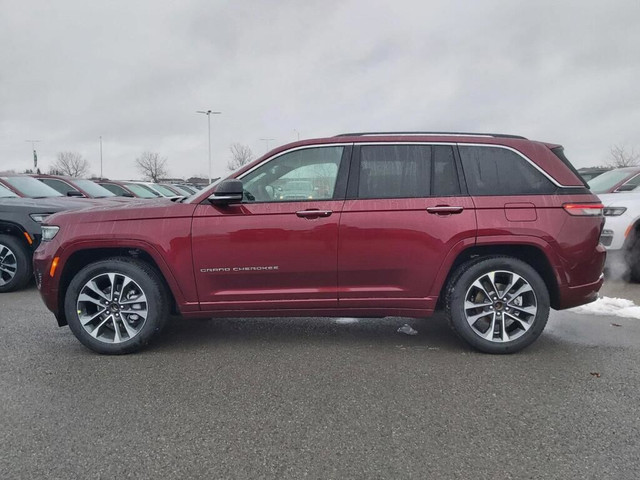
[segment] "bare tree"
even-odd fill
[[[146,179],[156,182],[160,179],[167,176],[168,172],[166,165],[167,161],[167,157],[162,157],[156,152],[144,151],[136,160],[136,164],[138,169]]]
[[[627,152],[626,147],[622,146],[615,145],[610,148],[610,158],[607,164],[616,168],[624,167],[633,166],[637,165],[640,160],[640,154],[636,153],[633,147],[630,152]]]
[[[239,143],[235,143],[230,146],[232,157],[228,162],[227,166],[230,171],[234,171],[253,160],[253,153],[249,147],[245,145]]]
[[[78,152],[66,151],[57,153],[57,158],[52,167],[51,171],[61,175],[65,175],[75,177],[82,177],[87,175],[89,168],[89,162]]]

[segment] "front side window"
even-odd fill
[[[242,177],[244,192],[244,202],[276,202],[314,200],[329,200],[333,198],[337,178],[344,147],[320,147],[302,149],[286,153],[269,161]]]
[[[460,145],[459,150],[469,193],[478,196],[520,195],[541,194],[555,194],[556,188],[550,180],[518,154],[505,148],[485,146],[468,146]]]

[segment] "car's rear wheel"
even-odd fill
[[[487,257],[468,262],[460,266],[453,276],[446,293],[446,307],[451,326],[465,341],[478,350],[489,353],[513,353],[525,348],[538,338],[547,323],[550,305],[548,290],[544,281],[535,269],[521,260],[510,257]]]
[[[155,335],[164,327],[168,317],[168,305],[164,285],[158,273],[148,265],[140,261],[124,258],[114,258],[93,263],[80,270],[72,280],[67,290],[65,298],[65,311],[68,323],[75,336],[87,347],[101,354],[120,354],[131,353],[138,350],[150,342]]]
[[[14,237],[7,235],[0,235],[0,293],[7,292],[20,289],[26,286],[30,280],[32,275],[31,257],[26,246],[21,244],[20,240]]]

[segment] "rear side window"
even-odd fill
[[[478,196],[548,194],[554,194],[557,188],[549,179],[519,155],[510,150],[498,147],[470,146],[459,145],[459,149],[468,189],[470,194]]]
[[[411,145],[374,145],[360,147],[360,164],[358,184],[358,198],[364,199],[385,198],[418,198],[422,197],[456,195],[460,193],[460,188],[453,151],[450,146]]]

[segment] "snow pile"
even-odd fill
[[[404,334],[413,336],[418,334],[418,331],[414,329],[408,324],[405,323],[404,325],[399,328],[398,328],[397,332],[400,333],[404,333]]]
[[[620,298],[602,297],[594,302],[568,310],[575,313],[608,316],[615,316],[640,319],[640,306],[635,305],[633,301]]]

